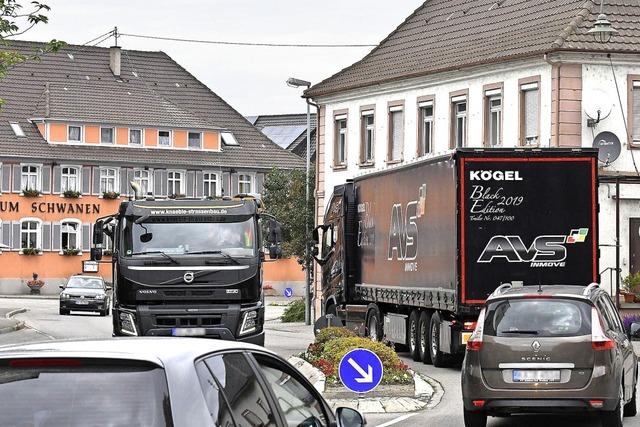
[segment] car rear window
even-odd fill
[[[151,363],[123,360],[69,359],[44,358],[40,359],[0,359],[0,417],[2,426],[76,427],[95,426],[123,427],[130,426],[168,427],[173,426],[169,402],[169,395],[164,370]]]
[[[553,298],[541,298],[539,299],[510,299],[493,302],[488,305],[485,317],[484,334],[491,336],[507,337],[528,336],[551,337],[561,337],[587,335],[591,333],[591,308],[589,304],[576,300]]]

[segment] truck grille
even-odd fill
[[[202,316],[178,316],[160,315],[155,317],[155,325],[161,327],[203,327],[220,325],[222,316],[218,315]]]

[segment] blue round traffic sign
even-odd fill
[[[283,294],[286,298],[291,298],[293,295],[293,289],[289,287],[284,289]]]
[[[381,381],[383,376],[383,366],[379,357],[371,351],[366,349],[356,349],[347,353],[342,359],[339,365],[339,377],[344,386],[351,391],[358,393],[365,393],[371,391],[377,387]]]

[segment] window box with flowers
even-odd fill
[[[20,252],[24,255],[32,256],[30,255],[36,255],[40,254],[41,250],[38,248],[34,248],[31,247],[27,248],[23,248]]]
[[[120,193],[113,191],[106,191],[102,193],[103,200],[104,199],[111,199],[109,200],[117,199],[120,195]]]
[[[62,251],[62,252],[63,255],[68,256],[73,256],[77,255],[81,253],[81,250],[77,248],[67,248]]]
[[[22,192],[23,196],[28,197],[38,197],[42,194],[41,193],[39,190],[31,188],[25,188]]]
[[[73,190],[67,190],[62,193],[65,198],[78,198],[81,196],[81,192]]]

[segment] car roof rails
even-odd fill
[[[514,288],[513,287],[512,283],[504,283],[497,288],[496,288],[490,296],[491,297],[495,297],[500,295],[506,291],[512,288]]]
[[[582,295],[585,296],[589,296],[592,291],[599,288],[599,284],[594,282],[585,287],[585,288]]]

